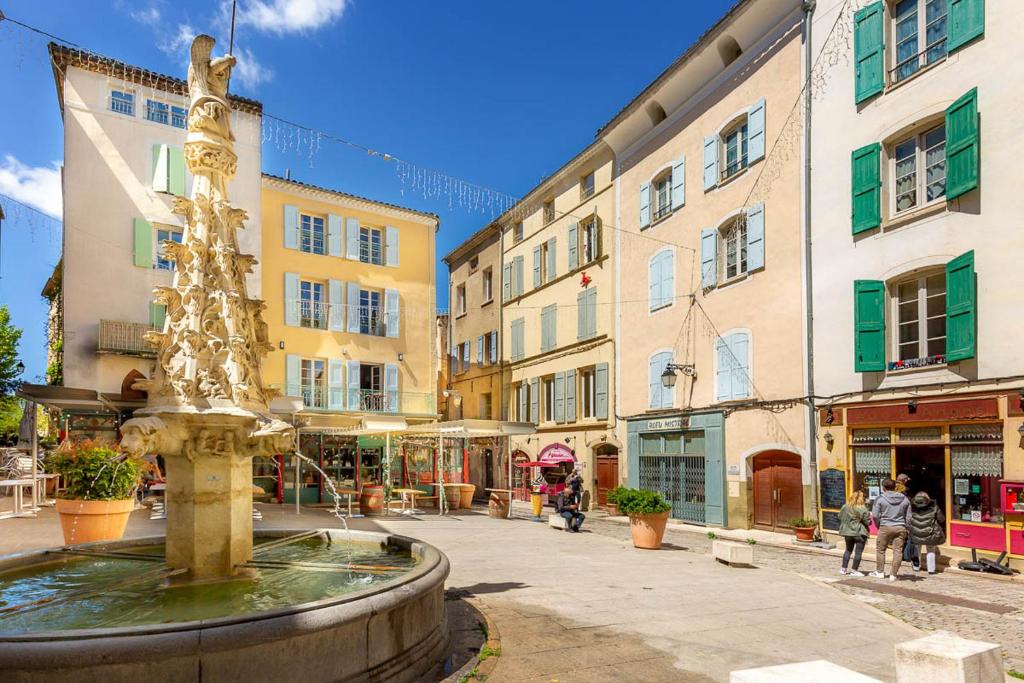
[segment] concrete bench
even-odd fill
[[[818,683],[824,681],[831,683],[879,683],[878,679],[867,676],[824,660],[811,661],[734,671],[730,673],[729,683]],[[916,680],[931,680],[925,678]]]
[[[713,540],[712,555],[717,561],[733,566],[753,566],[753,546],[749,544],[743,544],[721,540]]]
[[[548,523],[550,527],[562,530],[568,530],[568,520],[559,514],[548,514]]]
[[[1000,645],[965,639],[950,633],[940,631],[926,637],[895,645],[895,666],[897,683],[924,681],[932,683],[998,683],[1004,681],[1004,677]]]

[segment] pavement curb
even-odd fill
[[[479,652],[468,660],[458,671],[454,672],[443,680],[455,683],[475,680],[484,681],[491,677],[500,659],[500,654],[489,656],[485,659],[481,659],[481,653],[485,647],[494,652],[500,652],[501,648],[500,634],[497,625],[487,612],[485,605],[474,597],[466,596],[462,598],[468,603],[483,617],[487,635],[486,639]]]
[[[870,609],[892,624],[900,626],[912,632],[916,638],[926,635],[930,632],[919,628],[891,614],[871,603],[860,600],[849,594],[839,589],[834,585],[835,581],[828,581],[802,574],[796,574],[800,577],[807,581],[826,587],[847,601]]]

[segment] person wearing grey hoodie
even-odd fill
[[[886,551],[891,543],[893,550],[891,571],[887,577],[892,581],[896,581],[902,560],[903,549],[908,537],[911,514],[910,500],[902,493],[895,491],[896,482],[889,477],[882,482],[882,493],[875,501],[872,511],[872,516],[878,529],[876,541],[876,570],[869,575],[878,578],[885,578],[885,559]]]

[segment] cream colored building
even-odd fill
[[[508,366],[507,419],[537,424],[536,435],[510,439],[513,460],[545,460],[557,464],[557,468],[543,471],[552,486],[545,486],[549,496],[561,488],[560,482],[573,467],[582,473],[589,505],[603,504],[606,492],[617,484],[619,444],[615,436],[614,390],[616,282],[613,275],[615,264],[613,158],[610,148],[598,140],[529,192],[517,207],[497,220],[502,232],[501,296],[503,300],[501,358]],[[535,476],[535,472],[518,469],[517,475]]]
[[[172,284],[172,263],[161,259],[161,240],[181,240],[184,221],[170,210],[176,196],[188,196],[191,181],[183,160],[187,90],[185,81],[53,44],[50,49],[64,126],[63,199],[63,251],[60,271],[50,282],[60,290],[47,289],[63,316],[63,386],[96,390],[108,396],[108,406],[130,408],[143,396],[130,388],[135,377],[152,375],[152,351],[141,339],[146,331],[163,324],[163,307],[153,304],[152,288]],[[234,204],[247,212],[246,228],[238,233],[239,249],[256,257],[256,265],[247,279],[248,296],[260,298],[260,227],[261,103],[233,96],[233,127],[239,171],[228,187]]]
[[[799,0],[741,1],[597,133],[616,153],[614,234],[615,282],[621,303],[614,330],[617,345],[615,412],[624,417],[616,434],[627,446],[625,471],[630,485],[662,491],[673,505],[673,517],[697,523],[734,527],[787,528],[790,519],[810,512],[812,472],[806,447],[807,419],[804,354],[804,313],[802,279],[801,118],[790,118],[801,101],[803,12]],[[679,366],[671,388],[662,377],[670,363]]]

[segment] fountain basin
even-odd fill
[[[415,681],[439,662],[447,649],[448,634],[444,603],[444,583],[450,568],[446,557],[432,546],[407,537],[380,533],[321,529],[335,543],[374,543],[409,553],[416,563],[384,582],[328,598],[226,616],[171,622],[63,630],[7,630],[0,618],[0,677],[5,681],[81,681],[115,683],[144,680],[193,681],[315,680],[320,681],[374,680]],[[0,576],[54,563],[54,556],[46,550],[0,558]],[[128,553],[163,542],[159,536],[119,542],[76,546],[76,550],[93,548]],[[256,538],[283,538],[301,531],[271,530],[257,532]]]

